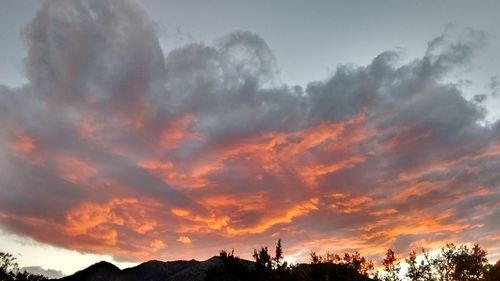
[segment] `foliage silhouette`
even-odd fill
[[[15,257],[8,253],[0,252],[0,281],[42,281],[49,280],[45,276],[34,274],[24,271],[20,270]]]
[[[385,273],[382,278],[383,281],[399,281],[401,280],[399,276],[400,270],[400,265],[393,250],[392,249],[388,249],[382,263],[384,267]]]
[[[484,277],[488,269],[487,252],[484,250],[476,243],[471,249],[466,244],[458,247],[452,243],[448,243],[445,247],[442,248],[440,254],[430,262],[434,265],[439,280],[448,281],[477,281],[484,280]]]
[[[492,265],[488,266],[487,272],[486,272],[484,280],[487,281],[496,281],[500,280],[500,260],[498,261],[497,261],[495,265]]]
[[[278,240],[275,251],[275,256],[271,257],[268,247],[261,247],[259,250],[255,249],[253,255],[255,262],[253,267],[237,266],[242,260],[234,256],[234,251],[229,254],[225,251],[221,251],[220,257],[222,261],[221,265],[210,268],[207,272],[205,279],[206,281],[219,280],[256,280],[279,281],[310,281],[333,280],[371,281],[374,280],[368,276],[373,272],[374,267],[372,262],[363,258],[359,252],[347,253],[341,258],[340,256],[328,254],[324,257],[315,253],[311,253],[311,263],[307,264],[289,265],[285,262],[281,240]]]
[[[207,271],[205,279],[207,281],[248,281],[252,280],[250,274],[250,270],[249,266],[244,264],[238,257],[234,255],[234,250],[229,252],[222,250],[219,255],[222,263],[219,265],[210,267]]]
[[[311,251],[310,258],[310,263],[291,265],[285,262],[281,240],[276,243],[275,257],[271,257],[268,247],[261,247],[259,250],[255,249],[253,255],[255,261],[254,266],[243,266],[243,260],[235,257],[233,251],[229,254],[225,251],[221,251],[222,264],[207,271],[205,280],[232,280],[303,281],[398,281],[402,280],[415,281],[500,281],[500,260],[494,265],[488,265],[487,252],[477,244],[472,247],[464,245],[458,247],[453,244],[446,244],[439,253],[431,255],[428,250],[422,248],[419,256],[413,249],[405,260],[400,260],[392,249],[388,249],[382,262],[384,269],[376,272],[373,262],[362,256],[358,251],[341,255],[327,252],[324,256]],[[406,262],[407,268],[403,273],[401,269],[401,262]]]
[[[421,262],[417,261],[417,255],[414,249],[411,251],[409,257],[405,260],[408,265],[408,270],[406,275],[409,280],[416,281],[424,281],[433,280],[433,269],[431,260],[428,251],[423,248],[421,250],[421,255],[422,257],[420,261]]]

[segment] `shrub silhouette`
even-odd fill
[[[259,250],[255,249],[253,255],[255,262],[253,266],[249,266],[247,261],[242,260],[234,256],[234,252],[221,251],[220,256],[222,264],[207,271],[205,280],[227,280],[236,281],[240,280],[293,281],[389,281],[407,280],[412,281],[500,281],[500,260],[494,265],[488,265],[487,252],[477,244],[472,247],[466,245],[458,246],[450,243],[445,245],[438,254],[431,256],[426,249],[421,248],[421,255],[417,256],[416,250],[412,250],[407,258],[403,260],[399,260],[396,254],[392,249],[388,249],[382,262],[384,269],[380,271],[375,271],[373,262],[362,256],[358,251],[341,255],[328,253],[321,255],[314,252],[310,253],[310,263],[305,263],[294,265],[290,265],[285,262],[281,240],[276,243],[275,257],[271,257],[268,247],[261,247]],[[401,261],[407,263],[407,269],[404,275],[401,271]]]

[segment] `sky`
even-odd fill
[[[147,260],[206,259],[232,247],[240,257],[250,258],[254,248],[273,244],[281,237],[288,260],[305,262],[310,251],[327,252],[358,251],[377,262],[389,246],[403,256],[415,247],[439,248],[447,242],[479,243],[489,251],[490,262],[500,258],[500,239],[497,222],[500,218],[500,67],[499,1],[438,1],[312,1],[136,1],[84,0],[24,1],[0,0],[0,249],[14,254],[23,267],[53,275],[69,274],[100,260],[109,260],[123,268]]]

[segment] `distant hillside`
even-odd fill
[[[163,262],[154,260],[146,262],[134,267],[121,270],[113,264],[103,261],[95,264],[72,275],[59,279],[53,280],[70,281],[201,281],[205,278],[206,270],[211,266],[216,266],[222,263],[220,257],[213,257],[205,261],[195,261],[197,260]],[[251,264],[251,261],[242,260],[242,262]]]

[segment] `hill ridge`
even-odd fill
[[[204,279],[206,270],[211,266],[215,266],[222,263],[220,256],[214,256],[210,258],[202,261],[193,259],[189,260],[177,260],[171,261],[149,260],[135,266],[122,269],[111,263],[106,261],[101,261],[94,264],[71,275],[58,279],[51,280],[70,281],[175,281],[200,281]]]

